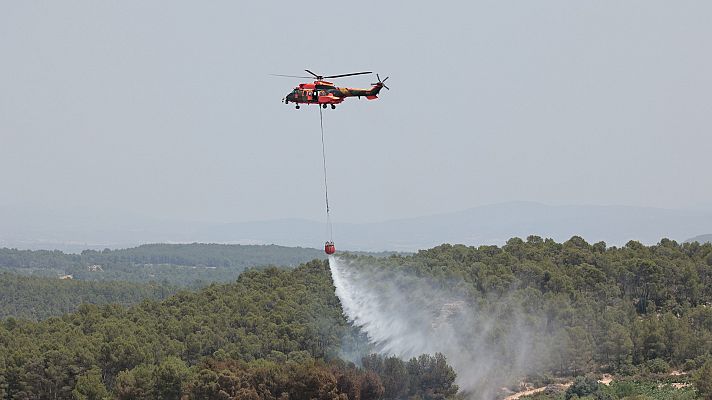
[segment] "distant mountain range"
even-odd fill
[[[686,242],[694,242],[696,241],[700,243],[705,243],[707,242],[712,243],[712,234],[706,234],[702,235],[696,236],[685,241]]]
[[[413,251],[445,243],[461,243],[470,245],[502,244],[514,236],[525,238],[529,235],[536,235],[562,241],[574,235],[582,236],[589,242],[604,241],[610,245],[622,245],[631,239],[652,245],[665,237],[679,241],[712,231],[712,211],[668,209],[621,206],[554,206],[530,202],[511,202],[473,208],[457,212],[374,223],[335,223],[334,233],[338,249],[370,251]],[[323,222],[295,219],[217,224],[211,223],[153,220],[133,216],[87,215],[78,210],[62,213],[22,213],[0,208],[0,247],[37,248],[55,248],[67,251],[75,251],[87,248],[113,248],[134,246],[143,243],[183,243],[196,242],[250,244],[277,244],[285,246],[320,247],[325,239],[325,228]]]

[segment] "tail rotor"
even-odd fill
[[[387,89],[388,90],[390,90],[388,86],[386,86],[384,82],[388,79],[390,78],[388,77],[387,77],[382,80],[381,81],[380,77],[378,73],[376,74],[377,76],[378,81],[379,82],[370,84],[375,86],[378,85],[379,85]]]

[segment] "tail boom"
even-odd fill
[[[368,99],[376,99],[378,94],[383,87],[380,83],[375,85],[369,89],[364,89],[348,88],[342,89],[342,94],[346,97],[355,97],[353,96],[361,97],[365,97]]]

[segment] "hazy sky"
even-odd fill
[[[334,111],[325,111],[331,201],[335,220],[359,222],[429,214],[512,200],[530,200],[553,204],[611,204],[667,207],[712,206],[712,1],[472,1],[450,2],[100,1],[86,1],[5,1],[0,3],[0,206],[27,205],[40,208],[84,207],[163,218],[228,222],[289,217],[322,218],[323,201],[318,111],[314,106],[297,110],[279,101],[299,80],[271,77],[270,73],[301,75],[304,67],[330,75],[370,69],[391,78],[379,101],[348,99]],[[338,80],[345,86],[365,87],[376,79],[366,76]]]

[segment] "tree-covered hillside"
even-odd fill
[[[290,270],[272,268],[247,271],[234,284],[214,284],[196,293],[181,292],[161,302],[147,301],[133,307],[83,305],[78,312],[38,322],[5,319],[0,326],[0,398],[101,398],[105,396],[122,399],[271,399],[282,398],[354,399],[450,398],[454,391],[452,370],[437,356],[405,361],[389,358],[365,359],[361,369],[337,359],[344,349],[362,348],[362,336],[344,320],[326,262],[314,261]],[[590,244],[576,236],[562,244],[532,236],[524,240],[513,238],[504,246],[473,247],[444,245],[409,256],[394,256],[382,259],[359,257],[373,268],[398,271],[427,280],[480,305],[479,310],[505,299],[513,313],[526,312],[520,328],[527,329],[540,380],[606,371],[619,375],[662,374],[674,368],[693,372],[701,395],[706,396],[704,383],[712,379],[712,245],[664,240],[652,247],[632,242],[621,248],[608,247],[603,243]],[[497,342],[499,327],[491,327],[488,346],[507,346]],[[604,394],[610,398],[622,398],[624,391]]]
[[[320,250],[310,248],[288,247],[273,245],[232,245],[194,243],[190,244],[149,244],[131,248],[99,253],[85,250],[82,255],[97,262],[105,260],[109,262],[126,262],[146,264],[168,264],[190,266],[223,267],[238,267],[242,268],[268,265],[295,266],[316,258],[325,258]]]
[[[52,277],[63,275],[71,275],[73,279],[90,280],[145,282],[153,281],[167,283],[174,285],[198,287],[213,282],[225,282],[235,280],[245,268],[274,265],[292,267],[313,259],[324,258],[322,251],[316,249],[294,248],[272,245],[229,245],[192,243],[194,244],[150,244],[128,249],[96,251],[86,250],[79,254],[67,254],[60,251],[0,249],[0,272],[10,272],[19,274]]]
[[[700,366],[712,353],[712,244],[687,243],[681,244],[665,239],[651,247],[632,241],[622,248],[608,247],[603,242],[591,244],[576,236],[562,244],[531,235],[526,241],[518,238],[510,239],[504,247],[490,246],[473,247],[445,245],[422,251],[412,257],[395,257],[371,262],[383,268],[401,269],[420,276],[434,277],[441,284],[463,293],[473,301],[494,301],[498,298],[514,299],[516,308],[526,313],[528,326],[539,335],[548,363],[543,366],[553,374],[579,374],[601,369],[623,372],[662,361],[677,368],[688,369]]]
[[[75,313],[34,323],[10,318],[0,323],[0,399],[66,398],[97,399],[109,396],[120,399],[177,399],[183,396],[192,399],[333,399],[360,398],[365,400],[405,395],[422,397],[427,392],[441,397],[453,395],[458,390],[453,384],[454,374],[441,356],[424,356],[407,362],[392,358],[370,357],[363,370],[337,359],[345,337],[356,337],[342,315],[331,281],[327,265],[321,261],[314,261],[293,270],[271,268],[246,272],[234,284],[212,285],[197,293],[181,292],[163,302],[147,301],[134,307],[84,305]]]
[[[136,304],[145,299],[152,300],[161,300],[171,295],[177,291],[178,287],[152,282],[152,283],[85,281],[27,276],[0,272],[0,319],[11,317],[34,320],[38,320],[75,311],[82,304],[106,304],[113,303],[125,306]]]

